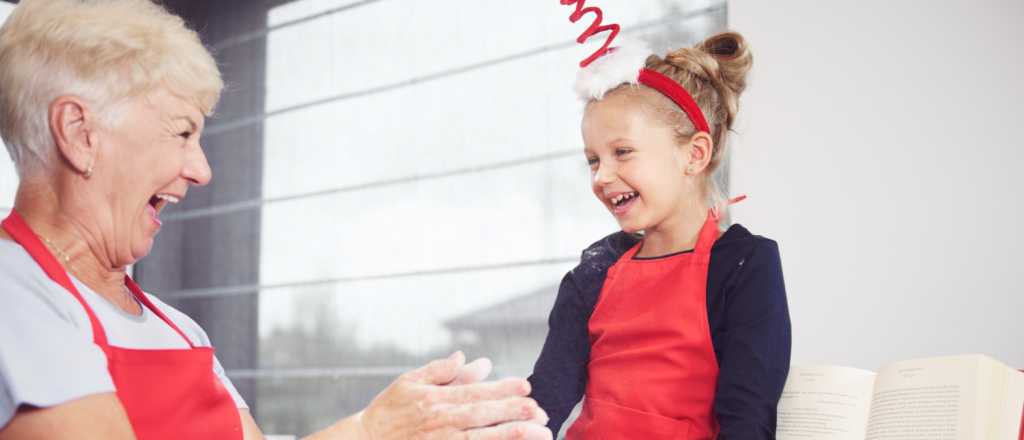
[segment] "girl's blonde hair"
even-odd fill
[[[684,87],[701,109],[707,121],[714,146],[710,163],[705,173],[710,206],[724,209],[728,203],[725,188],[727,174],[722,166],[727,154],[727,134],[731,129],[737,115],[739,97],[746,87],[746,77],[752,65],[752,55],[746,40],[737,32],[726,32],[714,35],[693,47],[674,50],[663,57],[652,55],[646,59],[646,67],[669,77]],[[652,103],[656,114],[673,127],[680,142],[685,143],[696,133],[696,129],[686,114],[671,100],[652,90],[648,95],[655,98],[646,103]],[[636,86],[625,85],[615,88],[611,93],[636,89]]]
[[[0,30],[0,133],[21,177],[47,164],[55,145],[49,129],[48,108],[52,101],[61,95],[76,95],[91,105],[104,124],[116,125],[123,115],[127,100],[162,87],[193,104],[205,114],[211,114],[220,96],[223,83],[216,63],[195,32],[186,27],[182,19],[149,0],[22,0]]]

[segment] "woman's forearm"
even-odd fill
[[[450,438],[474,431],[485,438],[551,440],[551,433],[544,427],[548,417],[528,395],[530,391],[529,383],[522,379],[507,379],[491,382],[479,382],[489,371],[475,371],[479,368],[490,370],[489,362],[478,364],[473,368],[468,368],[463,353],[457,352],[448,358],[434,361],[420,368],[401,375],[372,400],[364,410],[306,438],[310,440],[342,439],[347,440],[370,440],[422,438]]]
[[[363,428],[361,421],[362,412],[345,418],[322,430],[303,438],[303,440],[369,440],[369,436]]]

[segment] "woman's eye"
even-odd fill
[[[189,139],[192,135],[192,132],[188,131],[184,131],[184,132],[179,133],[179,137],[181,137],[185,139]]]

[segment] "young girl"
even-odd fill
[[[722,33],[693,47],[673,51],[663,58],[624,48],[611,52],[584,69],[576,88],[588,99],[582,124],[586,158],[591,166],[593,195],[612,213],[622,229],[584,249],[580,264],[563,278],[549,321],[549,333],[531,378],[533,397],[550,416],[549,428],[556,434],[581,396],[585,396],[582,413],[568,431],[568,439],[775,439],[776,408],[789,368],[791,335],[781,264],[776,243],[735,225],[720,233],[720,213],[728,204],[716,179],[725,154],[726,136],[736,118],[737,102],[753,59],[745,41],[738,33]],[[617,71],[628,72],[624,80],[607,82]]]

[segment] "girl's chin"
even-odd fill
[[[639,233],[646,229],[646,225],[638,225],[631,222],[621,222],[619,223],[621,231],[631,234]]]

